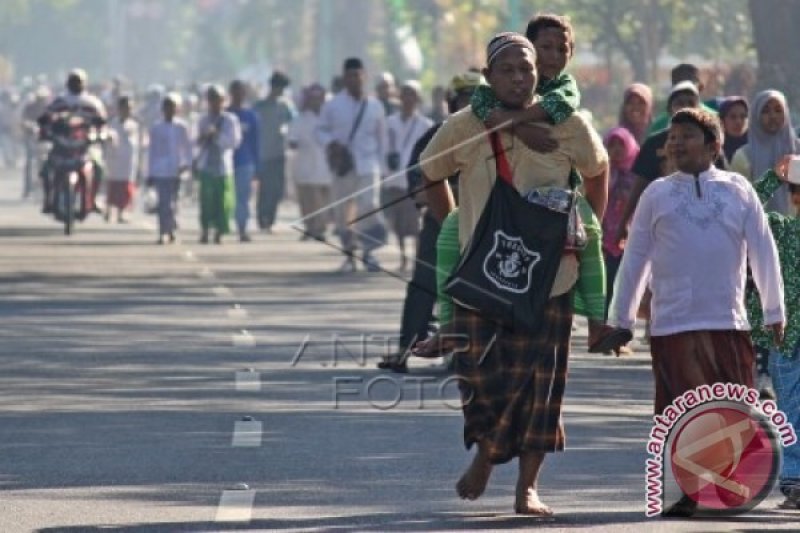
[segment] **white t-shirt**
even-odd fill
[[[148,172],[147,177],[156,178],[178,178],[181,167],[189,167],[192,160],[192,147],[187,126],[181,119],[176,118],[169,122],[161,121],[152,126],[149,136],[148,163]]]

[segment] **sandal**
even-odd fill
[[[389,370],[395,373],[408,373],[408,368],[405,359],[401,356],[391,356],[383,359],[376,364],[377,368],[384,370]]]
[[[598,338],[589,346],[588,353],[600,353],[608,351],[616,351],[623,346],[627,345],[633,338],[633,334],[630,330],[622,328],[613,328],[605,324],[598,334]]]
[[[786,500],[778,505],[778,509],[793,510],[800,510],[800,501],[794,500],[788,497]]]
[[[693,516],[697,512],[698,503],[685,494],[680,500],[670,507],[662,511],[661,516],[671,518],[688,518]]]
[[[793,510],[800,510],[800,487],[796,487],[787,491],[786,497],[785,501],[778,505],[778,508],[782,509]]]
[[[448,340],[453,341],[453,339],[443,339],[437,334],[423,341],[418,342],[411,348],[411,354],[417,357],[433,359],[443,357],[452,354],[456,347],[455,342],[448,342]]]

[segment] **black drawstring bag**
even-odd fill
[[[496,162],[497,178],[468,245],[458,264],[446,282],[445,291],[461,305],[476,310],[486,319],[495,321],[510,329],[524,329],[534,333],[541,324],[543,311],[548,300],[564,252],[569,215],[526,201],[513,185],[511,169],[496,132],[491,132],[490,139]]]

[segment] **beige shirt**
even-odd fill
[[[440,181],[460,171],[459,186],[459,240],[462,251],[468,243],[483,210],[496,178],[495,162],[486,128],[472,113],[470,106],[449,117],[438,131],[420,157],[423,173],[431,180]],[[599,176],[607,166],[608,157],[602,141],[597,133],[580,114],[575,114],[557,126],[542,125],[551,129],[552,137],[559,142],[559,149],[548,154],[535,152],[526,147],[520,140],[503,131],[500,135],[513,175],[514,186],[523,194],[534,188],[545,187],[569,188],[569,172],[574,166],[585,179]],[[557,296],[568,292],[577,281],[578,263],[575,255],[565,255],[562,259],[551,294]]]

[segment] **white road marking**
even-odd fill
[[[249,522],[252,518],[252,512],[255,496],[255,490],[224,490],[221,496],[216,515],[215,522]]]
[[[218,286],[213,288],[213,292],[216,296],[221,297],[229,297],[233,295],[232,291],[227,287],[223,286]]]
[[[232,342],[233,346],[240,347],[256,347],[256,342],[255,337],[246,330],[241,330],[241,332],[232,336]]]
[[[262,430],[263,432],[262,422],[254,420],[240,420],[235,422],[232,444],[233,447],[260,447],[262,442]]]
[[[248,311],[238,304],[234,304],[231,308],[229,308],[227,312],[229,318],[237,320],[240,319],[246,319],[248,316]]]
[[[250,369],[249,370],[236,372],[236,391],[245,392],[257,392],[261,390],[261,386],[260,373]]]
[[[200,278],[207,279],[211,279],[215,278],[215,274],[208,267],[204,267],[198,271],[198,275]]]

